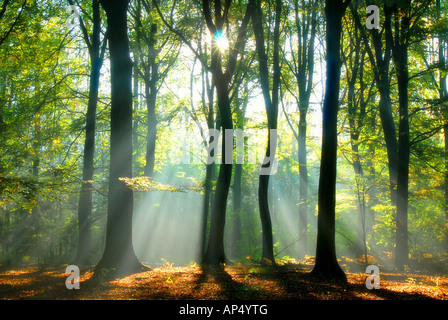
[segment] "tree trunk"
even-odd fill
[[[215,151],[213,148],[207,155],[206,174],[204,184],[204,194],[202,211],[201,230],[199,261],[203,258],[207,247],[207,240],[208,220],[211,207],[213,192],[213,181],[215,178],[216,164],[211,161],[215,156]],[[215,124],[214,101],[214,85],[210,85],[207,72],[203,65],[202,70],[202,102],[204,106],[208,106],[206,117],[209,131],[214,129]],[[209,147],[212,142],[211,136],[208,136],[207,147]],[[205,95],[208,97],[208,103],[206,102]]]
[[[335,240],[335,217],[336,195],[337,143],[337,117],[341,66],[340,59],[340,46],[342,27],[342,18],[349,1],[335,0],[326,0],[325,10],[326,22],[326,45],[327,49],[326,68],[326,86],[323,110],[323,123],[322,148],[319,183],[318,194],[318,219],[317,242],[315,264],[311,274],[325,279],[346,282],[346,275],[337,262]]]
[[[157,131],[156,106],[156,102],[158,90],[157,86],[158,80],[158,71],[157,52],[155,47],[156,41],[157,27],[157,23],[152,23],[151,26],[148,57],[149,58],[148,65],[145,69],[145,92],[147,104],[147,111],[148,115],[147,124],[148,127],[147,132],[147,142],[146,155],[145,176],[152,177],[154,172]]]
[[[206,251],[207,243],[207,226],[210,209],[211,197],[212,199],[213,182],[215,174],[215,164],[211,163],[206,165],[206,172],[204,185],[204,194],[202,212],[201,229],[200,250],[199,255],[201,260]]]
[[[201,264],[212,266],[216,266],[228,262],[224,250],[224,233],[226,213],[227,201],[230,187],[232,172],[232,163],[226,163],[226,152],[225,147],[227,139],[225,132],[227,128],[233,130],[232,116],[231,113],[228,89],[228,84],[225,78],[221,75],[214,73],[217,92],[217,102],[220,115],[220,119],[222,127],[222,162],[220,166],[212,209],[211,215],[210,234],[207,248]],[[233,135],[232,142],[233,144]]]
[[[130,58],[127,28],[127,11],[129,0],[110,1],[100,0],[101,4],[106,12],[108,24],[110,57],[111,63],[111,121],[110,144],[110,164],[106,240],[103,256],[96,268],[95,272],[100,274],[104,268],[114,276],[120,276],[134,272],[142,267],[134,251],[132,239],[133,193],[120,178],[132,177],[132,64]]]
[[[262,8],[260,3],[255,1],[250,1],[249,4],[253,6],[253,13],[252,18],[256,44],[256,48],[259,61],[259,79],[263,94],[268,122],[268,137],[266,155],[260,170],[258,196],[263,239],[262,240],[262,263],[275,264],[273,249],[272,223],[269,206],[268,195],[270,175],[274,172],[276,164],[275,153],[276,155],[277,137],[278,101],[280,74],[279,55],[279,35],[280,21],[282,8],[281,1],[275,1],[275,16],[273,48],[273,72],[272,97],[270,91],[268,61],[268,57],[266,53],[266,46],[264,37]]]
[[[409,80],[407,62],[408,64],[408,47],[410,22],[409,11],[409,4],[404,4],[402,8],[396,4],[388,8],[394,13],[394,27],[400,29],[392,31],[392,26],[390,18],[386,20],[386,38],[390,45],[392,50],[392,58],[395,66],[397,77],[399,101],[399,117],[397,182],[397,194],[396,205],[397,209],[396,216],[396,245],[395,262],[396,268],[400,271],[404,269],[404,265],[407,265],[409,261],[408,236],[408,190],[410,151],[409,124],[408,99],[408,82]]]
[[[407,48],[403,47],[399,54],[400,62],[396,64],[397,72],[399,96],[399,142],[398,163],[397,186],[397,202],[396,225],[396,267],[400,270],[409,263],[408,232],[408,182],[409,170],[410,150],[409,127],[408,98],[408,82],[407,57]]]
[[[317,13],[316,2],[309,1],[306,5],[302,2],[301,7],[296,0],[294,6],[296,25],[296,30],[298,38],[297,42],[298,46],[297,64],[294,64],[295,68],[294,72],[298,86],[298,102],[299,116],[298,141],[299,182],[300,183],[299,192],[299,238],[298,245],[299,259],[304,259],[307,253],[308,241],[308,180],[307,155],[307,116],[311,92],[313,87],[314,61],[314,45],[316,33],[317,19],[316,17]],[[299,11],[303,12],[300,17]]]
[[[232,237],[232,256],[236,258],[240,257],[240,252],[241,230],[241,214],[242,214],[241,210],[242,190],[242,179],[243,165],[239,163],[235,163],[234,175],[232,192],[233,198],[233,207],[234,217]]]
[[[308,204],[308,181],[307,158],[306,135],[307,127],[306,116],[307,110],[299,110],[300,114],[298,136],[299,137],[298,146],[299,175],[299,227],[299,259],[304,259],[307,252],[308,243],[307,239],[308,229],[308,212],[307,208]]]
[[[135,58],[133,68],[133,136],[134,158],[134,170],[133,168],[134,175],[138,175],[140,169],[138,165],[137,158],[138,160],[140,154],[138,146],[139,146],[139,139],[138,135],[139,125],[139,85],[138,62]]]
[[[357,12],[353,5],[349,5],[358,28],[361,32],[364,39],[371,63],[374,67],[374,74],[380,96],[379,104],[378,104],[380,116],[386,147],[388,160],[389,180],[389,186],[392,206],[396,206],[397,181],[398,163],[398,143],[394,119],[392,109],[392,103],[390,95],[390,83],[389,70],[391,58],[391,46],[387,39],[384,47],[380,33],[375,29],[369,30],[372,36],[372,40],[375,51],[374,54],[368,45],[369,41],[360,20]],[[391,13],[386,4],[384,15],[385,24],[390,23]]]
[[[213,82],[216,88],[217,96],[217,102],[222,132],[222,162],[220,166],[215,193],[213,201],[210,229],[210,234],[208,244],[202,263],[205,266],[217,266],[226,262],[226,258],[224,250],[224,233],[227,203],[231,180],[233,163],[228,159],[233,159],[232,155],[227,154],[225,148],[227,140],[226,131],[230,129],[233,132],[232,112],[230,104],[229,91],[229,86],[234,73],[238,55],[245,38],[247,30],[250,14],[247,10],[240,26],[238,28],[238,32],[237,40],[232,44],[229,49],[227,69],[223,73],[223,60],[221,51],[216,44],[216,37],[213,36],[212,44],[211,71],[213,75]],[[213,22],[210,5],[211,1],[203,0],[202,3],[203,14],[208,28],[212,35],[215,35],[217,31],[222,31],[231,2],[226,2],[224,10],[221,6],[221,1],[214,1],[214,12],[215,22]],[[229,144],[233,144],[233,134],[228,138],[232,140]]]
[[[100,36],[101,32],[101,24],[100,5],[98,1],[92,0],[92,31],[91,38],[89,38],[86,29],[83,35],[88,46],[91,66],[90,77],[88,103],[86,117],[86,121],[83,166],[83,177],[78,205],[78,244],[76,257],[74,263],[78,265],[90,265],[93,259],[91,249],[92,251],[91,225],[93,184],[95,139],[95,134],[96,114],[100,76],[100,72],[103,62],[103,56],[101,50]]]
[[[243,146],[241,154],[238,151],[238,144],[236,147],[237,152],[236,154],[237,162],[234,168],[234,174],[232,191],[233,199],[233,208],[234,216],[231,240],[232,238],[232,256],[236,258],[241,258],[241,245],[240,245],[242,237],[241,231],[242,223],[242,186],[243,164],[238,162],[238,157],[242,154],[244,164],[245,137],[243,136],[242,146]],[[237,91],[234,96],[236,119],[236,128],[242,130],[244,129],[245,117],[247,107],[249,99],[249,92],[248,85],[249,81],[244,81],[244,88],[241,95]]]
[[[97,56],[92,59],[92,67],[90,77],[90,83],[87,113],[86,118],[86,132],[84,148],[83,173],[83,178],[78,206],[78,221],[79,235],[77,253],[75,261],[76,265],[88,265],[92,263],[91,250],[91,226],[92,204],[93,177],[94,169],[95,132],[96,112],[100,73],[102,62]]]

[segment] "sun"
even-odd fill
[[[228,49],[229,47],[229,42],[227,38],[223,32],[221,31],[223,30],[219,30],[215,32],[214,37],[215,42],[217,47],[222,51],[224,51]]]

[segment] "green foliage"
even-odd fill
[[[178,185],[176,186],[154,181],[151,177],[136,177],[134,178],[120,178],[121,181],[124,181],[127,186],[134,191],[140,192],[157,191],[183,192],[192,191],[201,192],[203,187],[200,182],[191,177],[187,179],[195,183],[194,185]]]
[[[29,0],[21,10],[22,1],[11,1],[0,21],[0,146],[0,259],[33,262],[65,261],[73,257],[77,240],[77,210],[82,174],[85,122],[87,108],[89,73],[88,51],[79,27],[67,30],[65,2]],[[171,196],[194,194],[204,196],[205,163],[177,164],[172,162],[171,155],[185,137],[175,136],[179,128],[190,134],[198,125],[206,129],[211,118],[213,127],[219,128],[219,115],[216,109],[216,91],[213,101],[209,101],[207,86],[212,84],[210,70],[201,66],[197,57],[180,38],[179,34],[189,41],[199,57],[210,65],[211,51],[200,1],[175,2],[162,0],[159,4],[166,21],[180,33],[174,35],[164,23],[150,1],[132,1],[129,12],[129,35],[137,87],[134,104],[134,176],[120,178],[136,195],[136,203],[140,204],[145,195],[169,190]],[[392,261],[395,243],[396,210],[390,199],[388,159],[378,105],[379,93],[368,51],[374,46],[368,33],[368,47],[349,10],[344,18],[343,61],[338,129],[337,248],[344,254],[355,255],[353,248],[359,247],[360,208],[365,205],[365,242],[368,253]],[[411,256],[434,255],[446,249],[447,228],[445,194],[446,155],[445,151],[446,97],[441,97],[440,79],[446,76],[446,66],[439,62],[439,39],[445,38],[443,45],[446,53],[446,17],[447,1],[441,1],[442,10],[437,11],[435,5],[417,10],[423,1],[416,1],[412,14],[424,13],[421,20],[415,22],[409,50],[409,95],[411,154],[409,181],[409,239]],[[325,52],[322,46],[324,34],[323,6],[317,1],[285,1],[280,35],[282,75],[279,121],[278,170],[271,178],[269,196],[272,216],[275,250],[279,263],[286,263],[297,256],[299,191],[300,185],[297,140],[299,109],[299,48],[304,48],[297,35],[297,22],[306,22],[314,8],[318,23],[315,31],[314,78],[307,115],[308,217],[308,254],[314,254],[320,157],[321,104]],[[106,223],[109,168],[110,94],[108,52],[102,72],[96,121],[95,169],[92,182],[93,196],[92,233],[95,255],[101,254]],[[235,69],[235,80],[229,84],[234,128],[265,130],[267,123],[258,81],[254,37],[250,26],[241,61]],[[258,205],[258,181],[260,164],[243,163],[241,209],[229,211],[225,234],[233,235],[235,221],[240,221],[237,262],[250,255],[256,261],[261,255],[261,230]],[[144,90],[154,55],[160,76],[157,80],[156,120],[157,126],[154,177],[144,177],[148,128],[147,94]],[[231,42],[236,40],[236,30],[232,22],[243,17],[246,2],[232,2],[225,30]],[[393,120],[398,127],[398,93],[395,72],[390,67]],[[273,1],[262,1],[266,26],[272,26]],[[384,13],[383,1],[360,1],[355,4],[361,18],[365,17],[365,5],[371,2],[380,6],[382,17]],[[91,1],[76,1],[84,15],[91,13]],[[272,45],[272,28],[265,28],[266,43]],[[236,200],[231,188],[227,205],[231,209]],[[168,204],[156,200],[150,207],[162,208]],[[89,35],[93,28],[89,19],[83,19]],[[212,194],[216,191],[217,166],[216,174],[212,181]],[[354,167],[358,162],[363,172],[355,174]],[[151,36],[157,41],[153,51],[150,46]],[[249,273],[261,273],[264,269],[254,268]],[[349,92],[349,80],[353,80],[353,92]],[[102,40],[107,27],[102,24]],[[192,215],[195,219],[201,214],[199,210]],[[296,21],[295,4],[299,7]],[[269,62],[273,52],[268,50]],[[155,33],[152,24],[158,25]]]

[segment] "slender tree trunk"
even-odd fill
[[[138,146],[139,146],[138,129],[139,131],[139,76],[138,72],[137,59],[135,59],[133,69],[133,136],[134,158],[134,175],[138,173],[139,169],[140,169],[138,165],[137,160],[140,154]]]
[[[235,163],[234,174],[232,193],[233,197],[233,206],[234,218],[232,238],[232,255],[236,258],[240,257],[241,228],[241,214],[242,214],[241,210],[242,190],[242,181],[243,165],[239,163]]]
[[[335,0],[326,0],[325,10],[326,22],[326,37],[327,51],[326,66],[327,70],[326,83],[326,88],[323,109],[323,123],[322,150],[318,194],[318,222],[316,256],[316,262],[311,274],[326,279],[331,279],[346,282],[346,275],[337,262],[335,239],[335,211],[336,201],[337,137],[337,121],[340,78],[341,67],[340,56],[340,46],[342,27],[342,18],[349,1]]]
[[[232,191],[233,199],[233,208],[234,216],[232,234],[232,253],[233,257],[237,258],[241,257],[241,244],[240,246],[242,235],[242,213],[241,209],[242,205],[242,186],[243,168],[243,164],[238,162],[238,144],[237,147],[237,162],[234,167],[234,174]],[[249,81],[245,81],[244,86],[244,90],[242,96],[236,93],[233,99],[236,100],[235,106],[236,120],[236,128],[242,130],[244,129],[244,119],[249,99],[248,84]],[[243,161],[244,163],[244,151],[245,137],[243,137],[242,145],[243,145],[242,151]]]
[[[211,161],[215,156],[215,150],[211,149],[207,156],[206,172],[204,184],[204,194],[202,211],[200,249],[199,262],[204,257],[207,246],[207,240],[208,220],[211,207],[213,192],[213,181],[215,178],[216,164]],[[214,129],[215,123],[214,100],[214,85],[210,85],[208,74],[204,67],[202,67],[202,102],[204,106],[208,105],[207,119],[207,123],[209,131]],[[207,142],[207,146],[211,146],[212,140],[210,134]],[[208,97],[208,103],[206,102],[205,95]]]
[[[90,76],[89,98],[86,119],[86,134],[84,146],[83,178],[78,206],[78,221],[79,235],[77,253],[75,263],[79,265],[88,265],[92,263],[91,240],[91,226],[92,204],[93,179],[94,169],[95,132],[96,112],[100,73],[102,62],[100,58],[97,57],[92,60],[92,68]]]
[[[100,5],[98,1],[92,0],[92,18],[93,26],[90,40],[86,32],[84,41],[88,44],[91,67],[90,76],[89,91],[86,120],[83,166],[83,177],[78,205],[78,229],[79,231],[77,252],[75,260],[75,264],[80,265],[90,265],[92,262],[92,247],[91,226],[92,204],[93,181],[94,167],[95,138],[96,113],[100,78],[100,73],[103,62],[103,56],[101,50],[100,33],[101,35],[101,24]]]
[[[307,254],[308,240],[308,203],[308,181],[307,158],[306,134],[307,128],[307,123],[306,118],[307,110],[300,109],[300,114],[298,135],[299,139],[298,144],[299,177],[300,186],[299,187],[299,254],[299,259],[305,259],[305,255]]]
[[[208,241],[208,245],[202,263],[205,265],[215,266],[228,262],[224,250],[224,232],[227,202],[231,181],[233,163],[226,162],[226,149],[225,147],[227,140],[225,133],[227,129],[233,130],[232,118],[229,99],[228,84],[225,78],[221,75],[215,73],[215,78],[214,83],[216,83],[218,108],[220,112],[220,118],[222,130],[222,162],[220,166],[212,209],[211,215],[210,234]],[[233,134],[232,136],[232,144],[233,142]]]
[[[400,55],[401,59],[397,66],[397,72],[399,96],[399,141],[398,164],[397,187],[397,201],[396,230],[396,266],[400,271],[409,262],[408,233],[408,189],[410,150],[409,127],[408,98],[408,82],[407,57],[407,48],[402,49]]]
[[[389,8],[394,14],[394,22],[395,30],[392,32],[392,27],[391,20],[386,20],[386,38],[390,45],[392,50],[392,57],[395,67],[397,76],[399,103],[399,124],[398,141],[397,194],[396,205],[397,209],[396,216],[396,246],[395,265],[398,270],[403,270],[404,266],[408,264],[409,260],[408,235],[408,190],[409,172],[410,150],[409,125],[408,98],[408,84],[409,80],[407,62],[408,64],[408,48],[410,21],[409,12],[410,4],[399,5],[395,4]]]
[[[212,196],[213,182],[215,174],[215,164],[211,163],[206,165],[206,171],[203,203],[202,211],[201,230],[201,236],[200,260],[204,255],[206,250],[207,244],[207,226],[210,209],[210,205]]]
[[[387,39],[384,46],[379,32],[375,29],[370,30],[371,35],[374,48],[374,53],[368,45],[369,41],[360,20],[357,12],[353,5],[349,5],[358,28],[364,38],[371,63],[374,67],[374,74],[380,96],[379,104],[378,104],[381,123],[384,135],[388,159],[389,185],[392,206],[396,206],[397,190],[398,154],[398,141],[392,109],[392,104],[390,90],[390,80],[389,71],[391,59],[391,44]],[[385,24],[390,23],[391,16],[391,12],[385,4],[384,16]]]
[[[398,145],[397,132],[393,115],[390,88],[390,78],[389,71],[391,59],[391,44],[387,40],[384,46],[382,42],[381,37],[377,29],[371,30],[373,43],[375,51],[375,60],[371,59],[377,70],[375,74],[375,79],[379,90],[380,98],[378,106],[386,147],[388,160],[389,182],[390,195],[392,205],[396,207],[397,195],[398,153]],[[391,11],[385,8],[385,24],[390,23],[391,15]]]
[[[30,256],[34,256],[39,261],[41,256],[40,249],[41,243],[39,234],[40,230],[40,212],[39,208],[40,204],[39,193],[36,189],[34,199],[35,202],[31,210],[31,221],[30,225],[32,225],[32,232],[29,236],[34,246],[33,250]],[[39,170],[40,162],[38,150],[39,149],[36,143],[34,149],[35,155],[32,164],[32,177],[35,179],[36,187],[38,182],[39,176]],[[39,140],[37,133],[35,139]]]
[[[250,15],[247,10],[241,24],[238,28],[238,34],[236,42],[232,44],[229,49],[227,70],[223,73],[223,62],[221,50],[216,45],[216,32],[222,31],[226,21],[231,2],[226,2],[223,10],[221,1],[214,1],[214,13],[215,21],[213,21],[210,5],[211,1],[203,0],[202,7],[205,21],[209,30],[213,36],[212,44],[211,71],[213,75],[213,82],[216,88],[220,127],[222,128],[222,162],[220,166],[212,208],[210,228],[210,234],[207,248],[202,263],[205,266],[219,266],[227,261],[224,250],[224,231],[228,196],[231,182],[233,164],[231,160],[233,158],[231,154],[227,154],[225,147],[228,139],[232,140],[229,144],[233,146],[233,129],[232,112],[230,104],[229,89],[230,82],[234,74],[236,64],[238,55],[245,38]],[[226,137],[226,130],[231,130],[232,134],[230,137]]]
[[[256,48],[259,61],[259,79],[262,89],[268,122],[268,137],[266,155],[260,170],[258,196],[263,238],[262,241],[262,263],[275,264],[273,249],[273,243],[272,224],[268,198],[269,185],[270,175],[275,171],[276,161],[275,157],[277,144],[278,97],[280,76],[279,53],[280,48],[279,46],[280,22],[282,7],[281,1],[275,1],[275,8],[274,36],[273,45],[273,72],[272,97],[270,91],[268,61],[264,36],[263,23],[263,15],[260,2],[254,1],[249,1],[249,5],[253,6],[253,11],[252,18],[256,44]]]
[[[298,99],[299,119],[298,142],[299,180],[300,185],[299,192],[299,259],[304,259],[307,252],[308,242],[308,179],[307,156],[307,116],[311,92],[313,87],[314,61],[314,54],[315,50],[314,45],[316,33],[317,22],[317,1],[313,1],[301,2],[300,6],[297,0],[294,1],[295,23],[298,39],[297,43],[298,47],[297,63],[294,71],[298,86]]]
[[[148,119],[147,120],[148,129],[147,134],[146,162],[145,171],[145,176],[151,177],[153,176],[155,161],[155,155],[157,132],[156,105],[157,95],[158,71],[157,52],[155,47],[156,41],[157,27],[157,23],[152,23],[151,28],[149,44],[149,57],[148,66],[145,71],[145,92],[147,104]]]
[[[147,108],[147,125],[146,150],[146,163],[144,173],[145,176],[152,177],[154,172],[155,158],[155,153],[157,133],[156,105],[156,87],[151,77],[150,84],[145,84],[145,89]],[[153,66],[153,70],[157,68],[157,66]]]
[[[106,238],[105,249],[102,258],[98,264],[95,271],[101,274],[101,270],[113,271],[112,275],[124,275],[138,270],[142,267],[134,251],[132,239],[133,193],[120,178],[132,176],[132,64],[130,59],[129,42],[127,31],[127,11],[129,0],[110,1],[100,0],[101,4],[106,12],[108,24],[110,57],[111,63],[111,122],[109,187]]]

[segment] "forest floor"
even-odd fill
[[[167,262],[162,266],[111,281],[93,281],[93,268],[81,270],[79,290],[68,290],[64,284],[69,274],[65,273],[66,265],[50,266],[18,266],[11,268],[0,265],[0,299],[11,300],[33,299],[38,300],[185,300],[352,300],[448,300],[448,278],[446,274],[430,274],[422,272],[393,273],[380,272],[380,289],[366,289],[366,280],[369,275],[362,272],[347,272],[347,284],[330,283],[318,281],[310,276],[311,265],[290,263],[274,268],[266,268],[251,264],[236,264],[206,273],[197,264],[178,268]]]

